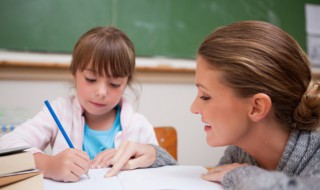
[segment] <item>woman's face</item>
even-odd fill
[[[207,135],[207,143],[211,146],[215,146],[236,145],[240,143],[242,139],[246,137],[250,129],[250,121],[248,115],[249,111],[249,99],[246,99],[238,97],[233,89],[225,84],[227,83],[223,79],[223,72],[210,67],[208,62],[200,56],[198,56],[196,70],[195,82],[198,89],[198,93],[191,107],[191,111],[195,114],[200,114],[202,121],[205,125],[204,129]]]

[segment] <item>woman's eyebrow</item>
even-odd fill
[[[198,88],[207,89],[204,85],[200,83],[197,83],[195,84]]]

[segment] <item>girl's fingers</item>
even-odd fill
[[[123,167],[135,154],[138,150],[140,148],[133,143],[127,142],[125,142],[121,144],[119,148],[116,152],[115,155],[112,160],[112,167],[105,176],[106,177],[111,177],[117,174]]]
[[[115,154],[113,160],[114,162],[120,159],[121,158],[124,151],[127,151],[127,149],[129,142],[127,141],[123,141],[120,145]]]
[[[66,177],[62,180],[65,182],[75,182],[80,180],[80,176],[79,176],[71,171],[70,172],[67,176],[64,176]]]
[[[104,155],[101,159],[99,165],[103,167],[108,167],[112,164],[112,160],[116,151],[114,150],[116,149],[110,149],[107,154]]]
[[[81,150],[75,149],[75,151],[76,155],[84,160],[84,161],[89,162],[90,162],[90,158],[88,154],[85,152]]]
[[[126,151],[128,152],[122,152],[122,155],[120,155],[121,157],[115,161],[115,159],[113,159],[112,163],[113,165],[111,169],[109,171],[105,176],[106,177],[110,177],[116,175],[130,159],[131,158],[133,154],[132,155],[131,151]]]
[[[108,150],[104,150],[104,151],[99,153],[93,160],[91,166],[91,168],[100,168],[104,166],[106,164],[104,164],[106,160],[106,156],[107,158],[112,157],[113,157],[115,150],[116,149],[106,149]]]
[[[130,170],[135,169],[139,167],[140,168],[148,167],[149,166],[148,162],[147,164],[144,157],[138,157],[134,159],[130,159],[122,168],[124,170]]]
[[[81,175],[86,173],[87,170],[86,170],[82,167],[77,164],[75,164],[71,166],[70,169],[71,173],[72,173],[78,177],[80,178]]]
[[[156,151],[154,147],[150,145],[142,144],[131,142],[126,142],[122,147],[121,145],[119,149],[116,153],[112,160],[113,167],[108,172],[105,176],[106,177],[110,177],[116,175],[120,170],[125,169],[134,169],[140,167],[147,167],[153,164],[156,159]]]

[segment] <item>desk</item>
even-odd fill
[[[124,190],[139,190],[162,189],[193,190],[197,189],[206,190],[223,190],[222,186],[216,183],[207,181],[200,178],[200,175],[207,171],[204,167],[200,166],[163,166],[165,167],[155,168],[139,169],[128,171],[124,171],[120,172],[117,176],[110,178],[103,178],[104,174],[110,169],[107,168],[103,169],[99,169],[89,170],[90,179],[87,179],[84,175],[79,182],[72,183],[68,183],[56,182],[51,180],[45,179],[44,185],[46,190],[82,190],[93,189],[97,190],[101,189]]]

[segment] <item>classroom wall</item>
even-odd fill
[[[134,85],[136,90],[140,91],[139,103],[134,105],[137,111],[145,115],[154,126],[163,126],[172,125],[177,129],[178,137],[178,160],[180,164],[189,165],[201,165],[210,167],[217,163],[223,152],[224,148],[210,148],[206,143],[206,137],[200,117],[190,112],[190,105],[196,94],[196,89],[193,83],[167,82],[143,82]],[[0,122],[22,122],[35,114],[44,106],[43,101],[46,99],[52,100],[59,96],[67,96],[72,90],[72,83],[65,80],[51,80],[47,81],[35,80],[0,80]],[[132,91],[126,91],[126,97],[133,101]]]

